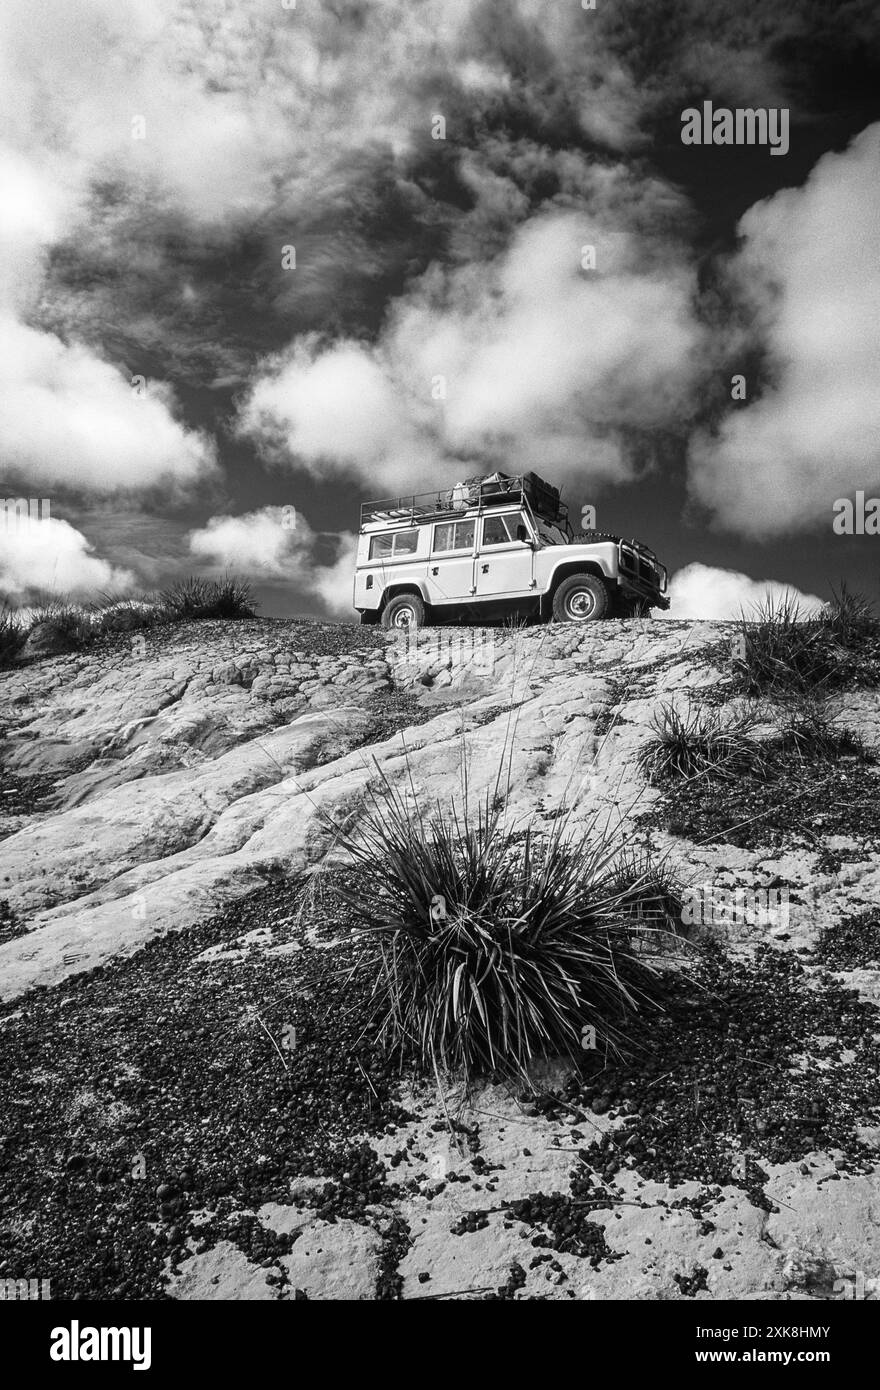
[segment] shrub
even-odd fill
[[[642,954],[663,953],[669,943],[669,938],[682,936],[682,886],[675,876],[646,849],[624,849],[614,862],[605,881],[605,890],[620,900],[621,910],[637,933]]]
[[[873,685],[880,683],[880,621],[865,598],[852,593],[844,586],[819,613],[806,613],[794,596],[770,597],[754,609],[751,619],[745,612],[739,622],[740,652],[732,658],[740,689],[749,694],[795,695],[850,684]]]
[[[256,614],[256,606],[251,598],[251,586],[249,581],[228,575],[222,580],[209,581],[195,576],[186,579],[178,581],[160,594],[160,605],[171,621],[184,621],[190,619],[240,619],[253,618]]]
[[[735,712],[725,724],[718,710],[689,708],[682,714],[673,704],[665,703],[656,710],[651,721],[651,735],[637,754],[638,765],[649,782],[660,783],[673,778],[692,778],[703,775],[724,778],[736,778],[759,767],[763,759],[761,745],[749,736],[756,722],[755,714],[747,711]]]
[[[93,609],[93,623],[96,633],[106,634],[110,633],[136,631],[153,626],[162,619],[163,614],[156,604],[143,597],[137,598],[104,592]]]
[[[776,744],[776,752],[787,758],[794,757],[802,761],[834,761],[848,756],[866,760],[869,756],[867,748],[858,734],[835,723],[822,703],[805,698],[786,717]]]
[[[33,610],[28,627],[28,634],[38,627],[47,639],[57,637],[68,650],[78,650],[87,645],[94,635],[91,621],[87,613],[83,608],[60,599],[52,599],[41,604]]]
[[[11,663],[23,646],[26,639],[26,632],[19,618],[15,612],[5,601],[0,608],[0,666]]]
[[[356,926],[375,936],[374,1020],[380,1041],[391,1051],[429,1065],[471,1074],[489,1070],[526,1077],[534,1057],[549,1054],[583,1059],[585,1028],[596,1028],[596,1047],[615,1054],[627,1049],[627,1021],[636,1011],[655,1006],[660,970],[639,952],[636,938],[648,936],[656,920],[640,903],[659,898],[659,887],[631,865],[615,865],[615,846],[608,835],[567,832],[568,814],[561,815],[549,829],[517,831],[505,822],[491,792],[474,812],[455,803],[446,811],[438,804],[428,813],[413,806],[385,780],[370,794],[366,816],[358,831],[340,835],[360,871],[360,890],[345,893]]]

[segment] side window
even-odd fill
[[[418,547],[418,531],[415,529],[412,530],[396,533],[394,537],[394,555],[410,554],[415,552]]]
[[[512,531],[509,519],[499,516],[492,516],[485,518],[483,525],[483,536],[482,545],[487,546],[501,545],[509,543],[515,536]]]
[[[475,519],[460,522],[439,524],[435,526],[434,532],[433,553],[466,550],[472,549],[474,540],[475,528]]]
[[[390,558],[393,552],[393,535],[385,534],[376,535],[371,538],[369,556],[370,560]]]
[[[418,531],[414,529],[395,533],[385,533],[371,537],[369,560],[384,559],[414,553],[418,546]]]

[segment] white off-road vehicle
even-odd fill
[[[668,608],[666,571],[646,545],[593,531],[574,536],[557,490],[532,473],[515,477],[500,474],[465,482],[445,491],[380,500],[362,505],[354,587],[354,605],[363,623],[380,622],[387,628],[417,627],[430,623],[466,622],[474,624],[515,615],[575,622],[648,614],[653,607]]]

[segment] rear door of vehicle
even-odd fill
[[[474,593],[474,552],[476,525],[475,518],[433,523],[428,567],[427,584],[430,604],[440,606],[471,601]]]
[[[518,538],[523,528],[528,532],[529,528],[521,512],[491,513],[482,518],[480,543],[478,548],[476,564],[476,597],[522,596],[532,592],[534,573],[534,549],[524,540]]]
[[[368,565],[358,572],[358,583],[363,572],[365,589],[364,598],[370,607],[375,604],[375,597],[395,583],[408,582],[418,583],[424,571],[424,550],[419,564],[419,528],[412,527],[391,531],[379,532],[370,537]],[[356,607],[360,588],[356,582]]]

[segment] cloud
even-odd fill
[[[216,567],[244,570],[254,578],[264,579],[289,577],[293,568],[301,565],[301,552],[311,539],[311,532],[304,520],[280,507],[268,506],[256,511],[236,516],[222,515],[211,517],[204,527],[190,533],[188,542],[191,553]]]
[[[100,493],[146,488],[162,482],[175,489],[190,485],[213,467],[215,451],[205,436],[180,425],[173,416],[174,396],[162,382],[148,382],[143,396],[138,396],[121,373],[80,345],[63,343],[58,337],[28,327],[7,315],[0,317],[0,447],[8,470],[24,480],[29,488],[72,487]]]
[[[353,598],[355,561],[358,542],[358,535],[346,531],[334,539],[339,551],[333,564],[316,566],[312,572],[313,585],[328,611],[335,616],[354,618]]]
[[[64,520],[53,517],[30,521],[20,517],[15,519],[7,514],[5,518],[0,515],[0,592],[11,602],[19,604],[45,594],[81,599],[93,598],[103,591],[128,591],[133,587],[134,577],[129,570],[113,566],[93,553],[93,548],[84,535]]]
[[[824,604],[814,595],[802,593],[792,586],[773,580],[754,580],[742,573],[694,563],[675,573],[669,584],[670,609],[657,616],[673,619],[694,619],[720,621],[737,619],[743,612],[750,613],[764,601],[788,596],[796,600],[805,612],[819,610]]]
[[[353,580],[357,535],[347,532],[318,536],[301,513],[293,516],[282,507],[267,506],[251,513],[213,516],[204,527],[192,532],[188,539],[190,552],[218,571],[234,569],[244,573],[255,582],[282,583],[310,598],[317,594],[329,614],[353,617]],[[336,554],[330,562],[318,558],[319,550],[326,551],[328,544]]]
[[[738,224],[743,243],[730,268],[730,280],[754,324],[756,342],[766,355],[766,383],[760,397],[730,410],[715,433],[701,432],[690,450],[690,484],[693,495],[711,509],[719,526],[762,538],[831,523],[833,501],[860,488],[870,492],[880,484],[880,392],[877,387],[880,358],[880,261],[877,254],[877,228],[880,223],[880,127],[877,123],[858,136],[845,153],[824,155],[802,189],[787,189],[753,206]]]
[[[406,488],[474,471],[474,460],[515,471],[531,468],[536,460],[556,477],[622,480],[633,474],[624,431],[674,427],[690,411],[701,333],[691,310],[696,281],[687,260],[662,242],[650,247],[617,226],[607,205],[605,225],[583,212],[556,210],[518,228],[507,251],[487,263],[444,270],[435,265],[393,309],[386,330],[376,345],[340,342],[325,348],[315,336],[267,362],[240,411],[239,430],[256,438],[267,452],[322,476],[355,472],[374,486]],[[595,245],[596,269],[582,266],[583,246]]]

